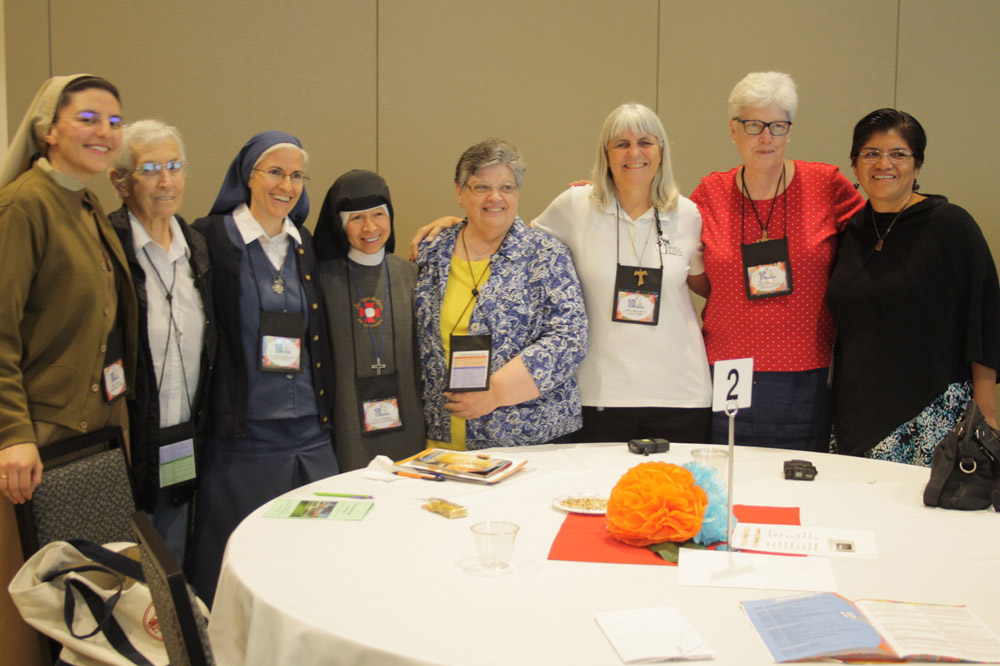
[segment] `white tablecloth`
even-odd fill
[[[747,665],[772,663],[767,650],[740,608],[739,601],[792,594],[788,591],[677,586],[676,567],[549,561],[546,555],[566,515],[552,506],[553,497],[574,492],[609,492],[622,473],[639,462],[656,459],[679,464],[690,461],[690,445],[674,444],[669,453],[641,458],[620,444],[554,445],[495,450],[495,454],[529,459],[528,470],[495,486],[403,479],[390,483],[363,479],[359,472],[335,476],[284,496],[313,500],[313,491],[374,494],[374,509],[360,522],[263,518],[261,508],[241,524],[229,542],[209,630],[218,663],[225,665],[371,664],[381,666],[428,664],[534,664],[613,665],[622,663],[593,618],[600,611],[677,606],[716,652],[715,663]],[[877,538],[878,559],[831,559],[840,594],[850,598],[871,598],[967,605],[1000,632],[1000,516],[993,511],[963,512],[925,508],[921,500],[929,469],[840,456],[739,447],[736,451],[735,503],[801,507],[801,524],[873,530]],[[484,578],[468,575],[456,563],[475,554],[470,524],[487,519],[511,520],[521,526],[515,547],[516,571],[505,577]],[[427,496],[442,496],[468,506],[468,518],[449,520],[419,508]],[[785,481],[781,461],[806,456],[820,470],[815,482]]]

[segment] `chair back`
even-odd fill
[[[207,622],[199,606],[194,593],[187,584],[180,566],[176,561],[146,513],[140,510],[134,513],[131,521],[135,536],[140,546],[141,562],[156,612],[161,634],[172,666],[206,666],[215,664],[207,633]]]
[[[130,521],[135,505],[130,472],[124,448],[124,437],[120,427],[107,428],[40,448],[40,455],[44,464],[43,481],[35,490],[31,500],[15,507],[25,560],[48,542],[78,538],[100,544],[133,540]]]

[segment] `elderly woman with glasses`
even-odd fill
[[[416,290],[416,318],[424,388],[425,421],[430,445],[459,449],[539,444],[561,439],[581,426],[581,408],[575,373],[587,351],[587,322],[580,286],[567,248],[553,237],[527,228],[517,213],[525,166],[516,148],[503,141],[491,139],[467,148],[458,162],[455,175],[456,195],[467,216],[462,222],[441,232],[434,241],[421,244],[418,260],[419,273]]]
[[[740,410],[735,419],[736,444],[826,452],[830,442],[831,410],[827,381],[834,331],[833,322],[823,300],[840,232],[863,204],[863,199],[834,165],[786,159],[785,154],[797,107],[797,92],[790,76],[776,72],[750,73],[733,88],[729,100],[729,131],[744,163],[736,168],[704,177],[691,196],[702,214],[705,274],[692,288],[706,298],[703,330],[709,362],[750,357],[755,360],[751,408]],[[728,417],[720,412],[713,415],[712,438],[717,444],[728,441]]]
[[[837,329],[833,382],[835,414],[833,450],[845,454],[929,466],[934,447],[956,424],[972,399],[993,428],[997,428],[994,393],[1000,361],[1000,287],[993,257],[977,223],[963,208],[950,203],[944,196],[917,193],[917,175],[923,163],[927,136],[919,122],[908,113],[885,107],[867,114],[855,126],[850,156],[855,175],[868,196],[868,204],[851,219],[841,239],[826,295]]]
[[[271,131],[257,134],[241,149],[231,165],[209,216],[193,223],[206,239],[212,264],[215,316],[220,331],[217,361],[214,369],[210,413],[211,433],[206,442],[199,483],[194,532],[194,580],[200,596],[212,600],[226,542],[238,523],[257,507],[294,488],[339,473],[331,436],[334,384],[333,365],[311,236],[303,226],[310,207],[305,190],[307,155],[298,139],[283,132]]]
[[[212,314],[211,275],[208,250],[203,237],[176,214],[183,200],[186,174],[183,143],[177,129],[157,120],[141,120],[127,125],[110,177],[124,204],[108,216],[128,259],[139,307],[139,348],[134,399],[128,403],[131,434],[131,462],[138,506],[147,511],[176,558],[183,563],[188,531],[189,510],[198,471],[196,451],[200,450],[208,397],[207,384],[217,342],[210,318]]]
[[[122,110],[118,90],[106,80],[87,75],[54,77],[42,86],[20,125],[0,169],[0,331],[0,491],[15,504],[27,501],[43,478],[38,447],[109,426],[128,426],[124,396],[132,388],[137,318],[135,297],[125,254],[96,196],[86,187],[96,177],[106,175],[121,144]]]

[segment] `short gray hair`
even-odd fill
[[[658,210],[668,211],[674,208],[678,200],[679,192],[673,177],[667,137],[664,127],[655,112],[643,105],[636,103],[626,103],[613,110],[605,120],[599,139],[597,157],[592,175],[593,187],[591,197],[601,208],[607,207],[616,198],[616,188],[609,165],[607,153],[608,143],[628,130],[637,134],[648,134],[655,137],[661,149],[661,162],[651,184],[650,198],[653,205]]]
[[[464,188],[469,178],[480,170],[494,165],[501,164],[507,166],[513,172],[516,184],[519,189],[522,185],[526,166],[518,150],[508,142],[495,138],[491,138],[472,146],[463,152],[456,166],[455,175],[455,182],[460,188]]]
[[[739,117],[743,109],[750,107],[761,107],[776,104],[786,113],[789,121],[793,121],[797,110],[797,95],[796,86],[792,78],[787,73],[771,71],[749,73],[733,88],[730,94],[728,103],[729,117],[734,118]]]
[[[136,121],[125,126],[122,132],[122,143],[114,161],[114,169],[120,173],[128,172],[135,168],[135,157],[133,149],[155,142],[168,139],[172,140],[178,145],[180,160],[185,160],[185,151],[183,142],[177,128],[155,119],[145,119]]]

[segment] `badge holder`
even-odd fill
[[[616,272],[612,321],[632,324],[657,325],[660,305],[660,293],[662,282],[662,268],[648,268],[619,265]]]
[[[398,430],[403,428],[399,406],[397,376],[395,372],[368,377],[356,377],[356,386],[360,413],[361,435],[372,435],[384,432]]]
[[[747,298],[751,300],[784,295],[793,293],[792,273],[789,258],[787,238],[781,238],[742,245],[742,256],[745,287]]]
[[[194,423],[189,421],[173,426],[160,429],[158,453],[159,486],[161,489],[170,488],[193,482],[197,477],[196,469],[194,443]]]
[[[491,334],[483,335],[450,335],[450,351],[447,392],[483,391],[489,389],[489,374],[492,358],[492,349]]]
[[[301,365],[303,333],[305,329],[305,321],[303,313],[276,312],[261,309],[260,313],[259,370],[286,373],[302,373]]]
[[[106,352],[102,372],[102,380],[105,401],[110,404],[115,402],[125,394],[128,388],[124,366],[124,342],[121,328],[115,327],[108,335],[106,347]]]

